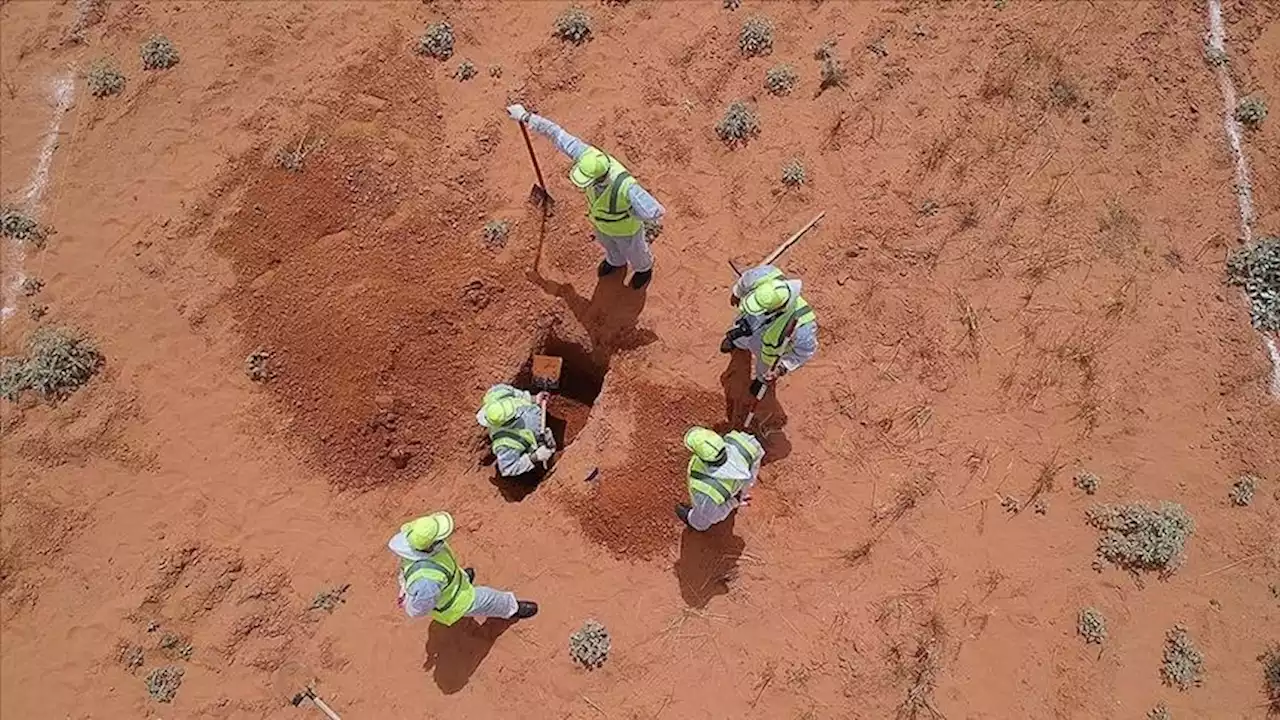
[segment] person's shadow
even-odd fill
[[[730,354],[729,361],[720,377],[725,399],[725,421],[713,429],[721,433],[740,428],[756,398],[749,392],[753,373],[753,360],[750,352],[736,349]],[[792,446],[784,431],[788,418],[777,396],[777,385],[786,383],[786,377],[770,386],[756,408],[752,426],[744,431],[753,435],[762,444],[766,453],[762,464],[766,465],[784,458],[790,454]]]
[[[686,526],[682,532],[679,556],[674,566],[682,597],[688,606],[694,608],[704,608],[713,597],[727,594],[739,571],[738,564],[745,546],[745,541],[733,533],[735,520],[739,510],[735,510],[728,518],[703,532],[696,531]]]
[[[444,695],[453,694],[464,688],[476,670],[489,653],[497,639],[512,625],[511,621],[494,618],[488,618],[482,623],[473,618],[464,617],[451,626],[432,621],[428,630],[423,671],[434,670],[434,680]]]

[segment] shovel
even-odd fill
[[[308,685],[301,691],[292,697],[291,704],[296,707],[300,706],[303,701],[309,700],[331,720],[341,720],[340,716],[329,707],[322,699],[317,696],[312,687]]]
[[[535,390],[550,392],[558,389],[563,366],[563,359],[559,357],[540,355],[534,355],[531,368],[532,384]],[[547,402],[545,398],[540,404],[541,408],[540,437],[545,437],[547,412]],[[549,460],[543,463],[545,470],[549,464]]]
[[[742,430],[747,430],[750,426],[753,420],[759,404],[763,399],[768,390],[769,386],[769,382],[762,382],[760,388],[755,395],[749,411],[742,426]],[[784,328],[783,337],[787,338],[779,349],[780,353],[778,357],[770,367],[770,371],[775,370],[780,363],[782,358],[781,351],[786,348],[792,339],[792,336],[796,328],[796,316],[794,313]]]
[[[548,193],[525,123],[521,121],[519,125],[534,168],[537,179],[537,184],[532,186],[528,201],[543,208],[545,213],[549,215],[555,200]]]

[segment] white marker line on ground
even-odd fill
[[[1253,243],[1252,225],[1254,220],[1253,199],[1248,164],[1243,148],[1239,123],[1235,120],[1235,110],[1237,103],[1237,92],[1225,62],[1214,63],[1214,68],[1224,100],[1224,127],[1235,165],[1235,192],[1239,211],[1241,234],[1246,243]],[[1227,58],[1221,0],[1208,0],[1208,33],[1207,44],[1212,55],[1223,59]],[[1280,352],[1275,339],[1268,335],[1262,335],[1272,362],[1271,392],[1276,398],[1280,398]]]
[[[57,148],[61,124],[74,99],[75,89],[74,75],[71,69],[52,81],[50,99],[53,103],[53,111],[36,166],[25,194],[23,209],[38,221],[41,200],[48,185],[53,156]],[[6,251],[7,259],[14,271],[14,279],[3,288],[3,305],[0,309],[0,320],[9,318],[16,311],[16,299],[23,283],[26,279],[22,266],[26,249],[21,241],[15,241]]]

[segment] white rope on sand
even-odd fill
[[[1237,92],[1226,66],[1225,32],[1223,23],[1221,0],[1207,0],[1208,30],[1207,44],[1211,58],[1220,60],[1212,63],[1224,99],[1224,127],[1235,166],[1235,191],[1239,212],[1241,236],[1246,243],[1252,243],[1254,214],[1252,189],[1247,159],[1243,150],[1240,125],[1235,118]],[[1271,393],[1280,400],[1280,350],[1274,337],[1262,335],[1272,363]]]
[[[69,70],[52,80],[50,99],[53,104],[53,112],[36,165],[24,196],[23,209],[34,218],[38,218],[40,204],[48,186],[53,157],[58,145],[60,126],[74,99],[75,87],[73,71]],[[6,261],[14,270],[14,279],[3,288],[3,306],[0,310],[0,319],[8,319],[15,311],[17,297],[26,278],[22,266],[25,256],[25,249],[22,241],[15,241],[11,247],[5,249]]]

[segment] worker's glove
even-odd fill
[[[730,301],[730,305],[736,308],[740,305],[741,299],[735,294],[731,292]]]
[[[539,462],[543,462],[551,458],[553,454],[553,450],[546,447],[540,447],[533,452],[532,456],[535,461]]]
[[[530,112],[525,109],[523,105],[519,104],[514,104],[507,107],[507,111],[511,118],[519,122],[526,122],[531,114]]]

